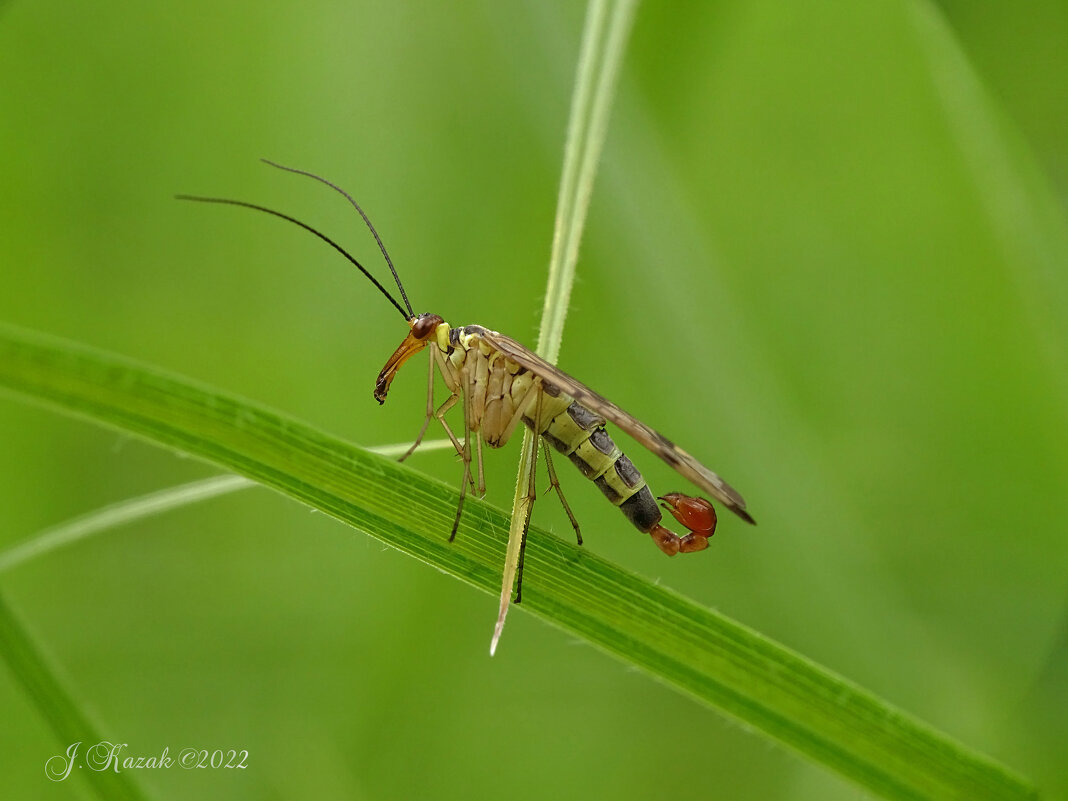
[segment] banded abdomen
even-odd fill
[[[542,398],[529,406],[523,422],[543,437],[554,449],[568,457],[588,479],[592,480],[610,502],[619,507],[626,517],[642,532],[648,533],[662,520],[662,515],[643,477],[631,461],[614,442],[604,427],[606,420],[547,382],[541,386]],[[530,416],[539,404],[539,425]]]

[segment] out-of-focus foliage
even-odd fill
[[[592,208],[560,365],[695,452],[744,492],[761,526],[752,531],[727,519],[708,553],[668,562],[576,473],[561,476],[592,548],[764,631],[1029,775],[1053,794],[1068,792],[1061,762],[1068,655],[1066,624],[1068,237],[1063,200],[1068,182],[1068,17],[1060,4],[966,4],[650,3],[640,8]],[[370,397],[374,377],[405,327],[366,281],[312,237],[250,212],[178,205],[175,191],[227,195],[283,209],[332,234],[385,277],[372,240],[346,204],[319,185],[258,165],[261,155],[326,174],[358,196],[389,245],[415,306],[534,342],[582,9],[571,3],[72,4],[8,2],[0,25],[0,318],[129,355],[257,399],[366,445],[411,439],[422,420],[424,370],[403,371],[384,409]],[[855,798],[855,789],[515,611],[497,659],[485,657],[496,602],[268,493],[254,491],[98,537],[2,576],[5,590],[102,727],[137,754],[187,747],[249,749],[248,771],[158,771],[138,777],[155,797],[509,798]],[[5,398],[0,405],[0,545],[104,504],[208,473],[202,465]],[[68,797],[77,780],[53,786],[42,776],[44,759],[61,750],[15,685],[0,680],[5,797]],[[513,487],[514,450],[490,456],[491,499],[506,505]],[[659,491],[677,488],[675,474],[633,447],[631,454]],[[417,464],[438,476],[460,476],[450,456],[427,454]],[[571,536],[553,499],[538,506],[536,520]]]

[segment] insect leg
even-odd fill
[[[540,434],[534,429],[531,463],[528,480],[527,494],[524,498],[525,516],[516,575],[516,585],[515,604],[521,603],[522,582],[525,559],[525,552],[529,528],[536,496],[536,466],[539,447]],[[540,418],[542,395],[539,391],[535,407],[535,422]]]
[[[454,393],[436,410],[434,414],[450,439],[458,456],[463,456],[463,446],[451,429],[444,417],[452,407],[456,404],[460,397],[458,394]]]
[[[464,446],[459,440],[444,417],[460,399],[460,389],[454,389],[449,396],[433,414],[437,418],[443,429],[448,436],[458,456],[464,458]],[[465,477],[469,479],[469,470]],[[473,478],[470,485],[474,486]],[[443,377],[446,375],[443,371]],[[441,366],[439,362],[439,370]]]
[[[578,522],[563,494],[562,489],[555,470],[553,464],[548,441],[542,438],[541,443],[543,447],[550,483],[550,490],[555,489],[557,495],[572,525],[576,535],[578,545],[582,545],[583,543]]]
[[[483,441],[481,435],[476,435],[476,450],[477,472],[478,479],[477,492],[479,498],[484,498],[486,493],[486,487],[484,474],[483,457]]]
[[[434,389],[435,359],[432,354],[429,359],[428,389],[426,415],[419,433],[410,448],[400,457],[398,461],[403,462],[415,451],[420,444],[428,428],[431,418],[434,413]]]
[[[463,395],[464,430],[464,440],[461,448],[446,424],[446,429],[450,434],[461,455],[463,468],[460,497],[454,522],[448,542],[454,541],[462,515],[463,506],[469,484],[474,488],[474,481],[470,470],[471,456],[470,441],[471,435],[470,422],[471,416],[469,407],[471,397],[467,364],[460,370],[461,378],[461,391]],[[444,419],[440,418],[444,426]]]

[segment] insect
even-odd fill
[[[415,314],[387,250],[367,215],[350,195],[330,181],[306,171],[263,160],[269,165],[317,180],[343,195],[361,216],[374,237],[399,289],[403,306],[357,260],[327,236],[289,215],[245,201],[178,194],[179,199],[239,206],[270,214],[298,225],[329,244],[357,267],[399,311],[410,330],[382,369],[375,384],[374,398],[384,404],[392,381],[404,363],[424,349],[429,351],[427,407],[421,430],[402,461],[417,449],[432,419],[439,421],[463,463],[460,497],[449,541],[455,539],[468,489],[484,496],[483,445],[493,448],[505,446],[521,422],[531,429],[542,445],[550,480],[573,526],[579,545],[583,544],[579,526],[561,490],[552,461],[551,448],[564,455],[616,505],[636,528],[649,535],[667,556],[704,550],[717,525],[716,511],[709,500],[674,492],[658,497],[667,511],[689,532],[681,537],[663,526],[661,510],[642,475],[606,432],[605,423],[614,423],[683,476],[747,522],[754,525],[741,494],[673,442],[511,338],[478,325],[450,326],[441,316],[431,313]],[[445,415],[459,403],[463,414],[463,438],[454,433]],[[435,374],[440,375],[450,394],[442,404],[435,406]],[[515,600],[521,599],[522,559]],[[528,497],[535,498],[532,469]]]

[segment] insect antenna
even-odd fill
[[[283,213],[261,206],[243,201],[221,198],[178,194],[175,199],[209,203],[225,204],[244,207],[267,213],[288,221],[310,232],[328,244],[341,254],[354,265],[376,286],[402,315],[407,322],[413,315],[406,312],[395,299],[369,271],[343,248],[327,236],[309,225]]]
[[[350,194],[329,180],[308,171],[279,164],[264,158],[260,158],[263,162],[275,168],[312,178],[328,186],[345,197],[360,215],[374,237],[395,280],[405,305],[408,310],[408,319],[415,316],[401,281],[381,238],[365,212]]]

